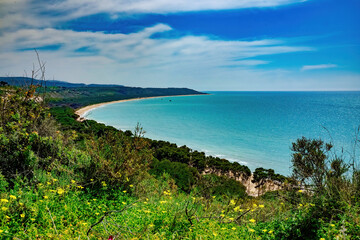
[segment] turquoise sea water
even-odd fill
[[[352,150],[355,137],[355,130],[360,124],[360,92],[208,92],[212,95],[187,96],[183,97],[169,97],[149,99],[110,104],[96,109],[87,114],[87,118],[108,124],[123,130],[133,130],[138,122],[142,125],[148,138],[164,140],[187,146],[194,149],[203,151],[209,155],[217,156],[248,165],[252,171],[257,167],[272,168],[277,172],[287,175],[291,172],[291,153],[290,148],[292,142],[301,137],[320,138],[324,140],[333,142],[339,155],[343,149],[345,157]]]

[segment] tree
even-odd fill
[[[299,181],[303,184],[313,186],[318,191],[322,191],[324,187],[324,182],[326,177],[327,169],[327,154],[331,149],[333,145],[326,143],[325,145],[322,140],[314,139],[308,139],[303,137],[292,144],[292,148],[290,149],[294,152],[292,155],[293,173],[293,177]]]

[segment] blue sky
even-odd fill
[[[98,83],[114,83],[130,86],[153,87],[187,87],[199,90],[258,90],[262,91],[343,90],[360,90],[360,2],[356,0],[221,0],[199,0],[195,1],[183,0],[101,0],[2,0],[0,4],[0,76],[16,76],[31,75],[31,69],[36,60],[34,48],[38,49],[42,60],[46,63],[46,75],[48,79],[55,79],[73,82]]]

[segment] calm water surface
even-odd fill
[[[360,92],[208,92],[212,95],[158,98],[111,104],[98,108],[88,113],[87,117],[123,130],[133,130],[138,122],[142,125],[148,138],[165,140],[182,145],[186,145],[194,149],[203,151],[207,154],[221,157],[248,165],[252,171],[257,167],[274,168],[277,172],[288,175],[291,171],[290,166],[291,153],[290,148],[292,142],[301,137],[320,138],[334,143],[338,153],[344,150],[344,155],[353,150],[353,144],[355,137],[355,130],[360,124]]]

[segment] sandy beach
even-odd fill
[[[100,103],[87,106],[86,106],[75,111],[76,114],[79,115],[78,121],[82,121],[86,120],[86,114],[92,110],[97,109],[95,108],[101,107],[105,105],[116,103],[120,103],[123,102],[140,100],[147,99],[156,98],[175,97],[188,96],[203,95],[205,94],[192,94],[190,95],[177,95],[163,96],[159,96],[145,97],[135,98],[120,100],[113,101]]]

